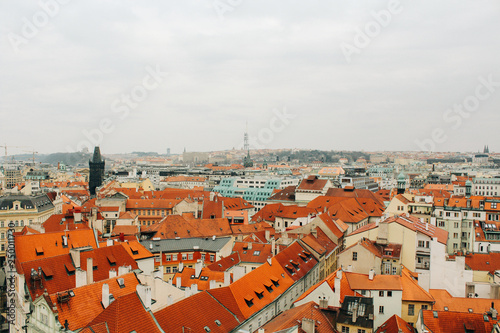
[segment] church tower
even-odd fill
[[[96,188],[102,185],[104,178],[105,161],[103,159],[100,152],[100,149],[97,145],[94,150],[93,158],[89,162],[89,189],[91,197],[94,197],[96,194]]]

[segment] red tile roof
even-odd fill
[[[425,302],[434,303],[434,297],[428,292],[419,285],[417,280],[414,276],[415,274],[403,266],[401,274],[401,282],[403,287],[403,291],[402,300],[404,301],[408,301]]]
[[[232,250],[233,254],[237,252],[241,263],[257,263],[261,264],[265,262],[270,257],[272,257],[271,244],[265,243],[266,244],[261,243],[241,242],[235,242]]]
[[[465,256],[465,262],[466,266],[472,270],[477,271],[487,271],[494,275],[495,270],[500,270],[500,253],[496,252],[492,252],[487,254],[485,253],[479,253],[469,254]]]
[[[172,280],[174,285],[178,288],[183,288],[190,287],[194,284],[198,285],[198,290],[202,291],[210,289],[210,281],[215,281],[222,284],[224,283],[224,271],[211,271],[210,269],[204,268],[201,271],[200,275],[197,277],[195,274],[195,269],[193,268],[184,267],[182,272],[176,272]],[[179,287],[177,284],[177,278],[181,277],[181,284]]]
[[[306,178],[303,179],[297,187],[296,191],[318,192],[320,192],[324,190],[327,185],[328,181],[328,179],[320,179],[316,176],[311,175]]]
[[[492,301],[493,303],[500,304],[500,299],[474,298],[454,297],[447,291],[443,289],[430,289],[429,292],[435,300],[435,304],[433,306],[434,310],[442,311],[446,310],[443,308],[447,307],[449,311],[468,312],[472,309],[472,312],[481,314],[486,312],[490,310]]]
[[[238,252],[235,252],[230,255],[219,260],[207,266],[207,268],[213,271],[226,271],[230,268],[240,263],[240,260]]]
[[[62,232],[57,232],[38,234],[25,235],[15,236],[16,259],[21,263],[69,253],[71,248],[76,247],[90,246],[94,249],[98,247],[93,230],[72,230],[74,231]],[[65,233],[68,237],[68,247],[62,247],[62,240]],[[37,252],[36,249],[43,250],[43,252]]]
[[[364,274],[349,272],[344,272],[349,283],[349,287],[353,290],[404,290],[401,281],[401,277],[398,275],[374,275],[373,280],[370,280],[368,275]]]
[[[391,317],[379,327],[376,331],[376,333],[416,333],[415,329],[409,324],[397,315],[396,314]]]
[[[87,219],[83,219],[83,221],[75,223],[73,213],[69,214],[55,214],[49,217],[42,225],[46,233],[53,232],[58,232],[66,230],[77,230],[90,229],[85,221]]]
[[[492,332],[493,326],[499,320],[493,320],[490,315],[487,317],[488,321],[485,321],[484,314],[463,312],[440,311],[422,310],[423,324],[433,333],[463,333],[466,329],[475,333],[488,333]]]
[[[161,331],[151,313],[145,310],[143,305],[137,293],[132,293],[122,296],[116,299],[88,325],[91,326],[101,323],[106,323],[110,333],[130,332],[134,331],[138,333],[148,333],[161,332]]]
[[[210,332],[219,333],[224,333],[229,332],[239,325],[240,321],[224,306],[220,303],[207,292],[200,292],[186,299],[182,300],[155,312],[154,315],[161,328],[166,332],[180,332],[184,331],[201,332],[205,332],[205,327],[209,328]],[[213,290],[220,290],[221,288]]]
[[[102,284],[107,283],[109,287],[109,293],[113,295],[115,299],[131,293],[135,293],[137,284],[140,283],[134,273],[131,273],[73,289],[74,296],[70,298],[67,303],[58,302],[58,297],[57,293],[49,296],[53,305],[57,307],[58,318],[61,325],[68,321],[70,330],[76,330],[86,326],[103,311],[102,303]],[[116,280],[123,279],[124,283],[124,287],[122,289]]]
[[[315,302],[312,301],[288,310],[276,317],[262,327],[267,332],[275,332],[287,329],[299,325],[299,333],[305,332],[301,328],[301,323],[304,318],[315,320],[315,332],[322,333],[337,333],[332,323],[333,323],[329,314],[330,311],[320,309]]]

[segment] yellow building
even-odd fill
[[[6,250],[8,246],[8,230],[11,229],[15,232],[19,232],[26,226],[30,227],[41,232],[41,225],[54,213],[55,207],[47,194],[34,196],[14,195],[7,195],[0,197],[0,264],[3,264],[5,258]]]

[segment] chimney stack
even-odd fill
[[[373,269],[372,268],[369,272],[369,279],[371,282],[374,278],[375,273]]]
[[[195,278],[199,278],[203,267],[203,262],[200,261],[202,260],[200,260],[195,263]]]
[[[86,270],[87,278],[87,284],[91,284],[94,282],[93,279],[93,260],[90,256],[88,259],[87,257],[87,272]]]
[[[117,277],[117,273],[115,269],[110,269],[109,273],[109,277],[110,279],[116,277]]]
[[[183,262],[179,262],[178,268],[178,272],[182,272],[183,270]]]
[[[182,284],[182,280],[181,277],[177,277],[176,280],[176,286],[177,288],[181,288]]]
[[[146,309],[150,309],[152,304],[151,297],[152,299],[151,292],[151,287],[147,285],[137,284],[136,289],[137,293],[141,300],[145,308]]]
[[[270,240],[270,230],[265,230],[265,238],[268,243]]]
[[[109,285],[105,283],[102,286],[102,304],[104,308],[107,308],[109,305],[109,298],[110,300],[109,293]]]
[[[304,332],[307,333],[315,333],[315,321],[312,319],[307,318],[303,318],[301,323],[301,327]]]
[[[81,267],[80,258],[80,250],[78,249],[70,249],[70,252],[71,258],[76,269],[77,269]],[[63,237],[65,237],[64,235]]]
[[[229,286],[230,284],[230,272],[225,271],[224,274],[224,286]]]

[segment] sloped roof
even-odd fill
[[[331,317],[326,314],[330,311],[321,310],[315,302],[311,301],[302,305],[295,307],[284,312],[274,318],[262,327],[267,332],[275,332],[299,325],[300,328],[301,322],[304,318],[315,320],[315,331],[319,333],[333,333],[337,332],[333,326],[332,323]],[[299,328],[299,332],[302,333],[302,329]]]
[[[141,229],[141,233],[154,233],[153,238],[170,239],[174,239],[177,237],[183,238],[202,237],[223,236],[231,235],[233,233],[227,218],[201,219],[186,219],[179,215],[168,215],[158,223],[152,225]]]
[[[210,281],[216,281],[220,283],[224,283],[224,271],[213,271],[207,268],[203,268],[199,276],[195,276],[195,269],[193,268],[184,267],[182,272],[176,272],[172,280],[176,287],[179,288],[191,287],[194,283],[198,286],[198,290],[202,291],[210,289]],[[177,284],[177,278],[181,277],[181,284],[179,287]]]
[[[344,272],[348,281],[349,285],[352,290],[404,290],[401,281],[401,277],[398,275],[374,275],[373,280],[370,280],[368,274],[364,274],[349,272]]]
[[[105,280],[73,289],[74,296],[70,298],[67,303],[62,303],[58,302],[57,294],[53,294],[49,295],[51,301],[57,308],[59,323],[64,326],[65,321],[68,321],[70,330],[76,330],[86,326],[104,310],[101,304],[102,300],[102,284],[107,283],[109,287],[109,293],[113,295],[115,299],[127,294],[134,293],[137,285],[139,281],[134,273],[130,273],[110,279]],[[124,287],[122,289],[116,280],[123,279],[124,283]]]
[[[492,332],[493,326],[499,320],[494,320],[489,316],[486,322],[483,315],[484,314],[463,312],[442,311],[422,310],[423,324],[433,333],[461,333],[465,332],[465,328],[475,333],[488,333]]]
[[[240,263],[240,260],[238,252],[235,252],[230,255],[219,260],[207,266],[207,268],[213,271],[226,271],[230,268]]]
[[[326,186],[328,182],[328,179],[320,179],[316,176],[311,175],[306,178],[303,179],[299,184],[296,189],[296,191],[308,191],[319,192],[323,190]]]
[[[232,250],[233,254],[237,252],[241,263],[264,263],[268,258],[272,256],[271,244],[265,243],[238,242],[237,242],[235,242]]]
[[[433,296],[419,285],[412,272],[403,266],[401,274],[401,282],[403,287],[403,291],[402,300],[405,301],[430,302],[434,302],[435,301]]]
[[[465,263],[471,270],[478,271],[486,271],[494,274],[494,271],[500,270],[500,252],[491,252],[489,253],[472,253],[465,256]]]
[[[145,310],[143,305],[137,293],[131,293],[120,297],[116,299],[88,325],[91,326],[101,323],[106,323],[110,333],[130,332],[134,331],[138,333],[147,333],[162,332],[153,318],[152,314]]]
[[[166,332],[182,332],[183,328],[185,329],[189,328],[193,332],[205,332],[204,327],[208,327],[210,332],[219,333],[225,333],[230,331],[240,324],[236,317],[224,306],[211,296],[208,292],[204,291],[182,300],[155,312],[154,315],[161,328]],[[223,289],[221,288],[215,290]]]
[[[409,324],[396,314],[391,317],[379,327],[376,331],[376,333],[416,333],[415,329]]]
[[[296,186],[292,185],[293,186],[288,186],[273,195],[266,200],[270,201],[289,201],[294,202],[295,200],[295,196]]]
[[[73,214],[54,214],[49,217],[42,225],[46,233],[53,232],[58,232],[66,230],[75,230],[90,229],[85,221],[75,223]]]
[[[39,234],[21,235],[15,237],[16,258],[20,263],[69,253],[71,248],[76,247],[90,246],[94,249],[98,247],[93,230],[74,230],[66,232],[55,232]],[[68,247],[62,247],[63,242],[62,240],[64,235],[68,235]],[[42,252],[36,250],[44,250]]]
[[[469,312],[471,308],[473,313],[478,313],[482,314],[490,310],[492,301],[500,305],[500,300],[496,299],[480,298],[476,298],[454,297],[446,290],[442,289],[430,289],[429,292],[433,297],[435,301],[433,308],[435,310],[442,311],[446,310],[443,308],[447,307],[449,311],[465,312]]]

